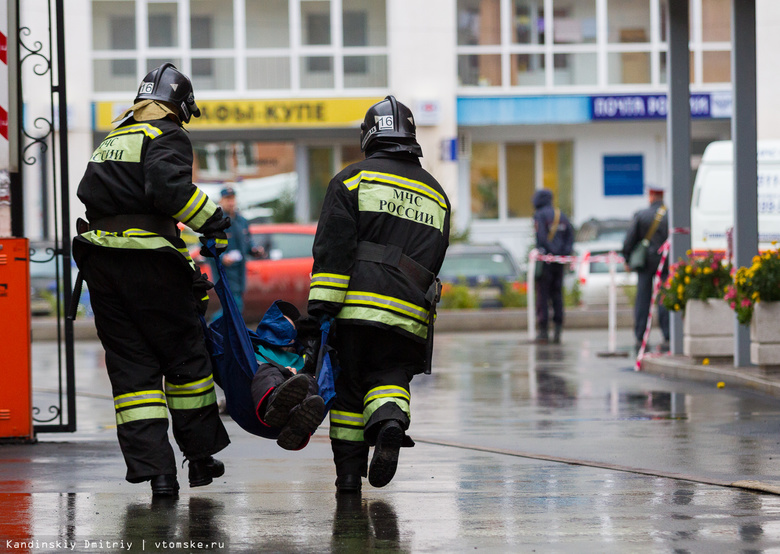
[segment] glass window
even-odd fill
[[[233,8],[232,1],[225,1],[215,2],[211,0],[190,0],[191,20],[191,48],[230,48],[234,47],[233,30]]]
[[[462,55],[458,56],[458,74],[461,86],[501,86],[501,58],[500,54],[488,54],[480,55],[474,54],[472,55]]]
[[[719,41],[726,42],[730,42],[731,38],[731,4],[732,0],[702,0],[702,39],[706,42],[714,42]]]
[[[231,90],[235,88],[234,66],[233,59],[217,58],[193,58],[191,62],[192,69],[190,75],[193,85],[194,91],[205,90]]]
[[[542,146],[542,175],[543,187],[553,192],[554,202],[564,213],[571,214],[573,207],[573,144],[569,142],[544,142]]]
[[[245,0],[246,28],[246,44],[248,48],[260,48],[289,47],[290,40],[289,35],[289,17],[288,0]]]
[[[474,219],[498,219],[498,143],[474,143],[472,147],[471,170],[470,178],[471,186],[471,211]]]
[[[554,54],[554,85],[558,86],[577,85],[593,85],[597,84],[597,57],[596,53]]]
[[[608,0],[607,10],[608,22],[608,41],[613,43],[640,42],[650,42],[650,0]]]
[[[309,196],[310,200],[310,219],[314,221],[318,220],[320,215],[325,194],[328,185],[333,174],[333,152],[331,147],[313,147],[308,149],[309,184],[310,184]]]
[[[173,47],[178,46],[178,5],[175,3],[150,3],[148,6],[148,47]]]
[[[331,45],[330,7],[330,1],[303,1],[300,3],[301,11],[301,43],[304,45]]]
[[[511,35],[513,43],[518,44],[540,45],[544,43],[544,0],[513,0],[514,18]]]
[[[535,189],[535,144],[506,144],[507,185],[507,195],[508,217],[512,218],[523,217],[531,217],[533,213],[532,197]]]
[[[702,54],[702,82],[707,83],[729,83],[731,80],[731,51],[704,51]]]
[[[595,43],[597,33],[595,0],[553,0],[553,36],[555,44],[566,44]]]
[[[136,74],[136,59],[131,59],[121,60],[116,59],[112,60],[95,60],[93,63],[94,87],[96,92],[122,92],[135,91],[138,86]],[[120,73],[114,73],[115,68]]]
[[[609,84],[642,84],[650,82],[650,54],[647,52],[623,52],[621,53],[612,53],[608,54],[608,80]]]
[[[543,86],[545,83],[545,56],[542,54],[511,54],[511,86]]]
[[[123,50],[136,48],[136,35],[135,2],[131,1],[93,1],[92,6],[92,16],[93,20],[92,31],[93,49],[98,50]]]
[[[283,57],[269,57],[247,58],[247,87],[252,90],[257,89],[283,89],[290,88],[291,84],[290,57],[285,56]]]
[[[388,79],[387,58],[384,54],[375,56],[345,56],[343,61],[344,67],[344,88],[352,88],[387,87]]]
[[[387,46],[386,21],[386,0],[343,0],[342,4],[343,32],[343,43],[344,47],[361,46]]]
[[[458,45],[495,45],[500,44],[500,0],[457,0],[457,23]]]
[[[169,62],[174,64],[178,68],[182,68],[181,59],[177,58],[169,58],[148,58],[146,61],[146,73],[150,72],[154,69],[159,67],[165,63]]]
[[[334,79],[333,60],[332,56],[309,56],[301,58],[301,65],[300,84],[301,88],[333,88],[335,83]]]

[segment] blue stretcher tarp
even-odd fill
[[[276,439],[279,431],[263,425],[256,416],[254,403],[251,396],[251,381],[258,368],[253,341],[259,338],[256,333],[247,328],[242,316],[228,287],[224,267],[219,258],[215,256],[215,264],[219,277],[215,284],[215,291],[220,300],[223,311],[222,315],[209,325],[201,318],[212,362],[215,382],[222,388],[225,394],[227,411],[231,418],[247,432],[261,437]],[[316,377],[320,388],[320,394],[326,404],[326,414],[335,397],[335,380],[339,369],[333,362],[330,348],[327,343],[332,321],[324,320],[321,327],[321,345],[318,357]],[[214,252],[212,240],[207,245]]]

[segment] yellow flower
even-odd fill
[[[752,258],[752,262],[754,265],[759,264],[760,264],[761,259],[760,256],[757,255]]]
[[[692,270],[691,266],[686,266],[685,269],[685,273],[689,274],[693,271]]]
[[[705,358],[702,360],[702,364],[705,365],[709,365],[710,361],[709,358]]]
[[[705,267],[703,270],[703,273],[706,275],[711,274],[713,270],[709,267]]]
[[[680,305],[676,303],[674,306],[674,311],[679,311],[680,309]]]
[[[773,246],[777,245],[777,241],[776,240],[772,240],[774,241],[771,241],[771,245]]]
[[[677,286],[677,291],[678,295],[682,295],[684,291],[684,288],[682,284],[681,284]]]
[[[685,284],[689,284],[691,280],[689,276],[686,276],[684,280]]]
[[[759,292],[757,291],[752,294],[752,298],[754,301],[758,301],[760,299],[759,296]]]
[[[692,254],[692,250],[690,249],[689,248],[686,252],[686,255],[690,256]]]

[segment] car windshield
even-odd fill
[[[265,249],[266,256],[273,260],[280,259],[311,257],[314,235],[310,234],[296,233],[256,233],[252,235],[252,246],[255,247],[259,246]]]
[[[446,256],[440,272],[440,276],[451,277],[478,277],[487,275],[502,278],[517,278],[515,267],[509,257],[501,253],[486,253],[453,253]]]
[[[623,242],[627,231],[630,225],[630,221],[615,221],[611,222],[585,222],[577,233],[576,242],[582,242],[600,241],[605,242]]]
[[[590,274],[602,274],[609,273],[610,269],[610,264],[606,261],[591,261],[590,264]],[[616,273],[623,273],[626,271],[623,263],[619,263],[615,262],[615,269]],[[606,256],[610,252],[606,251],[595,251],[591,253],[591,258],[599,256],[604,256],[606,260]]]

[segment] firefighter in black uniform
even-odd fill
[[[367,158],[346,168],[332,178],[326,193],[313,248],[314,261],[308,309],[311,316],[336,318],[335,344],[342,371],[336,382],[336,399],[330,414],[330,435],[337,475],[337,493],[360,493],[362,476],[368,475],[370,485],[381,488],[390,482],[395,474],[400,446],[414,445],[406,433],[410,423],[410,381],[414,375],[429,371],[433,324],[440,286],[436,277],[448,248],[451,205],[441,186],[420,164],[421,148],[416,139],[416,129],[411,111],[391,95],[369,109],[361,126],[361,147]],[[369,469],[368,458],[370,445],[375,448]]]
[[[227,245],[224,229],[231,223],[218,206],[192,183],[193,152],[183,124],[200,115],[189,79],[168,62],[149,73],[141,83],[134,105],[117,120],[122,122],[96,148],[77,190],[89,221],[74,240],[73,255],[89,288],[97,332],[106,353],[106,366],[113,390],[118,437],[127,467],[126,479],[133,483],[150,481],[154,496],[175,496],[178,492],[175,456],[168,439],[168,412],[171,417],[174,438],[189,463],[189,486],[205,486],[224,473],[224,465],[211,456],[226,447],[230,441],[218,413],[211,364],[198,314],[203,312],[210,284],[194,264],[178,231],[177,220],[205,236],[216,239],[218,251]]]

